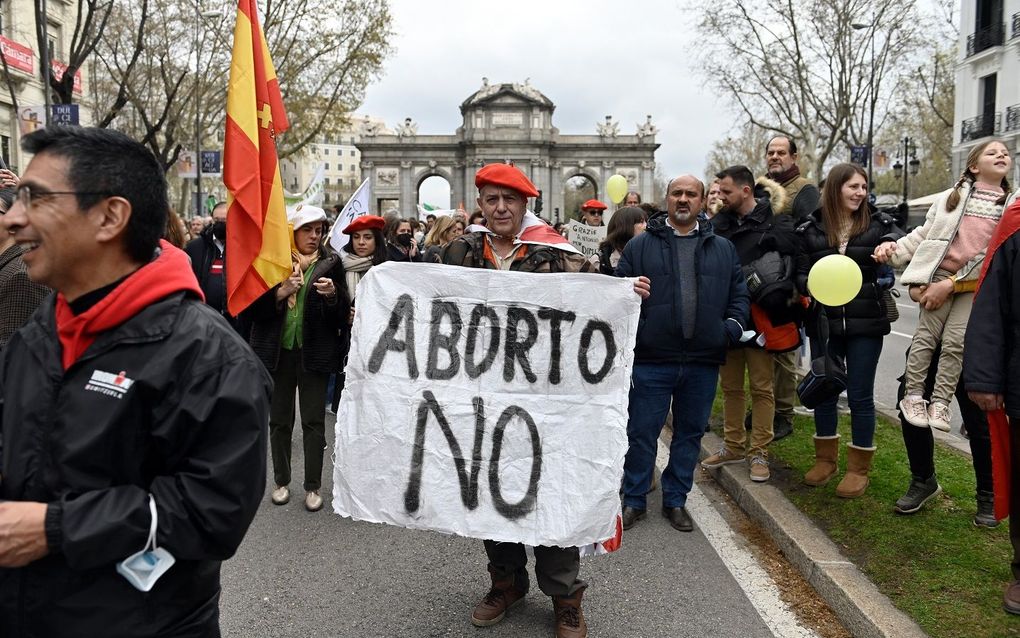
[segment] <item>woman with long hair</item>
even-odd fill
[[[606,237],[599,246],[599,269],[602,274],[613,275],[624,248],[629,241],[643,232],[648,221],[644,210],[636,206],[628,206],[619,209],[613,215],[607,227]]]
[[[305,205],[290,214],[288,221],[292,227],[292,273],[285,281],[269,290],[252,305],[248,312],[252,321],[251,345],[273,377],[274,385],[270,415],[270,438],[275,486],[271,496],[273,504],[284,505],[290,498],[292,432],[295,419],[295,390],[299,397],[304,451],[304,471],[305,507],[309,512],[321,509],[323,501],[319,494],[325,445],[325,397],[329,375],[340,369],[342,336],[347,332],[348,299],[345,287],[345,276],[340,257],[326,245],[326,214],[321,208]]]
[[[933,435],[930,428],[949,430],[951,417],[949,405],[955,395],[968,432],[977,484],[975,526],[995,527],[998,523],[994,517],[990,443],[987,418],[966,395],[959,382],[962,368],[964,340],[973,302],[975,288],[985,260],[985,252],[995,228],[1009,203],[1011,186],[1006,178],[1013,165],[1008,148],[999,140],[988,140],[970,150],[963,173],[953,188],[941,193],[926,215],[925,222],[903,238],[878,246],[875,259],[905,268],[900,281],[910,287],[910,297],[921,304],[918,325],[909,348],[900,404],[903,436],[913,477],[904,496],[895,503],[898,514],[913,514],[942,490],[935,476]]]
[[[425,263],[440,263],[441,251],[449,242],[464,234],[465,225],[461,218],[453,216],[442,216],[437,218],[432,228],[426,237],[424,243],[425,247],[424,258]]]
[[[804,323],[811,341],[811,355],[813,359],[828,353],[845,361],[848,380],[847,394],[851,415],[851,442],[847,449],[847,472],[836,488],[837,496],[855,498],[863,494],[869,484],[869,475],[875,450],[874,435],[876,421],[874,401],[874,382],[884,336],[891,332],[891,324],[881,297],[883,289],[879,282],[879,266],[873,257],[876,247],[883,242],[898,239],[902,234],[891,216],[877,211],[869,204],[867,174],[860,166],[842,162],[831,169],[823,186],[821,207],[812,213],[798,230],[801,241],[801,250],[797,262],[796,282],[801,294],[811,297],[807,276],[815,263],[826,256],[840,254],[852,259],[861,270],[863,281],[861,288],[852,300],[841,306],[825,306],[814,300]],[[815,407],[815,465],[805,474],[804,483],[819,487],[829,482],[838,472],[837,396]],[[828,342],[822,342],[819,331],[823,321],[828,330]]]
[[[353,324],[357,291],[360,281],[372,267],[387,261],[387,249],[382,231],[386,221],[380,216],[366,215],[357,218],[341,231],[350,237],[340,254],[345,274],[345,291],[349,312],[344,321],[348,327]],[[336,374],[331,401],[332,412],[336,413],[346,380],[342,365]],[[341,358],[346,358],[350,343],[350,329],[344,332],[341,348]]]

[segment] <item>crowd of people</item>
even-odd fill
[[[769,481],[769,445],[792,432],[800,378],[798,353],[808,341],[811,360],[830,360],[845,372],[850,425],[842,477],[837,393],[814,405],[814,463],[802,482],[820,487],[840,476],[835,494],[848,500],[865,494],[876,453],[874,391],[878,361],[895,313],[893,265],[919,308],[920,321],[907,355],[899,407],[912,480],[894,511],[912,515],[940,492],[934,466],[932,429],[948,430],[954,396],[967,428],[974,460],[978,527],[998,525],[992,473],[1005,471],[1020,504],[1020,470],[992,468],[993,411],[1020,419],[1020,400],[1009,374],[1019,356],[1016,345],[1020,212],[1008,177],[1013,162],[1004,144],[991,140],[973,148],[963,173],[910,232],[871,203],[866,171],[851,163],[836,164],[817,186],[800,175],[795,140],[777,135],[764,150],[767,175],[736,165],[718,171],[708,185],[692,174],[669,180],[661,210],[630,192],[610,217],[598,254],[585,258],[556,227],[527,210],[538,191],[524,173],[512,165],[490,164],[477,171],[478,210],[418,220],[365,214],[342,229],[347,241],[338,253],[329,243],[332,212],[307,204],[290,210],[291,274],[235,318],[226,309],[227,204],[185,227],[169,212],[163,173],[147,150],[119,133],[99,129],[45,129],[24,138],[25,150],[35,155],[22,177],[0,171],[0,289],[4,290],[0,369],[2,457],[0,497],[0,625],[5,635],[65,635],[81,605],[101,600],[112,615],[92,615],[98,628],[117,622],[120,635],[155,635],[169,629],[216,635],[219,563],[239,545],[264,493],[266,447],[272,462],[271,502],[282,506],[291,500],[291,450],[297,403],[301,414],[304,508],[319,511],[328,411],[335,411],[345,387],[343,368],[364,274],[385,261],[418,262],[539,274],[571,272],[632,278],[641,306],[631,384],[622,494],[622,528],[630,529],[645,517],[660,431],[668,421],[672,428],[669,460],[661,478],[662,514],[677,531],[695,528],[686,506],[714,399],[720,388],[724,398],[722,446],[702,466],[744,465],[752,482]],[[537,586],[553,600],[557,637],[587,636],[578,548],[536,547]],[[470,615],[477,627],[496,624],[530,589],[523,545],[484,541],[491,584]],[[849,303],[830,307],[813,300],[809,275],[817,262],[831,255],[844,255],[859,268],[863,283]],[[1003,600],[1007,611],[1020,614],[1020,523],[1011,526],[1014,579]],[[138,576],[136,557],[161,559],[157,546],[177,561],[174,570]],[[600,227],[610,207],[591,199],[581,206],[581,222]],[[101,415],[97,426],[76,427],[81,414]],[[1020,435],[1007,431],[1013,453],[1020,450]]]

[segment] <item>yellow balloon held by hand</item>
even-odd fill
[[[614,204],[619,204],[626,196],[628,189],[628,183],[625,177],[616,173],[608,179],[606,185],[606,191],[609,198]]]
[[[856,297],[862,287],[863,277],[859,266],[849,257],[837,254],[824,257],[816,262],[809,271],[808,280],[809,295],[825,306],[841,306],[846,304]]]

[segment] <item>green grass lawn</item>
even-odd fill
[[[1001,610],[1002,591],[1011,579],[1009,564],[1012,556],[1006,520],[993,530],[975,527],[971,521],[975,512],[975,480],[970,458],[955,450],[936,444],[936,473],[944,493],[911,516],[896,515],[892,509],[895,502],[906,490],[911,478],[899,424],[880,418],[876,434],[877,449],[868,491],[859,499],[845,500],[834,495],[838,477],[825,487],[813,488],[801,484],[802,475],[813,465],[813,418],[796,417],[794,434],[770,446],[772,480],[800,510],[814,520],[902,611],[913,617],[932,638],[995,638],[1020,635],[1020,619]],[[840,419],[840,476],[845,469],[845,449],[850,439],[849,416]],[[713,429],[721,436],[721,394],[715,404]]]

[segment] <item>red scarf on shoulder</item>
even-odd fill
[[[190,292],[205,300],[192,270],[188,256],[182,251],[161,239],[159,256],[133,273],[91,308],[79,315],[73,313],[64,295],[59,293],[56,300],[56,323],[58,336],[62,350],[62,364],[65,371],[78,360],[99,335],[122,324],[136,315],[149,305],[178,292]]]
[[[1003,409],[986,412],[990,432],[993,479],[995,516],[998,521],[1009,517],[1011,481],[1010,422]],[[1020,229],[1020,198],[1006,209],[991,238],[977,287],[976,296],[979,292],[997,250],[1007,240]]]

